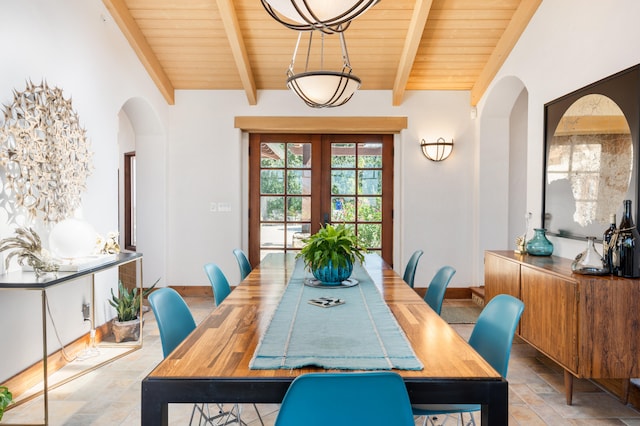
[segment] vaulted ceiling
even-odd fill
[[[471,105],[477,103],[515,44],[542,0],[382,0],[354,21],[344,34],[353,71],[362,81],[361,90],[392,90],[392,105],[401,105],[406,90],[465,90],[471,92]],[[259,0],[102,0],[112,16],[169,104],[174,104],[174,90],[244,90],[249,104],[256,105],[259,101],[258,90],[286,90],[286,71],[291,61],[298,33],[279,24],[267,14]],[[340,57],[339,46],[332,52],[327,39],[326,57],[334,53]]]

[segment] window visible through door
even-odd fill
[[[251,134],[250,139],[250,162],[249,255],[252,263],[257,263],[269,252],[296,252],[302,247],[304,239],[325,223],[343,223],[354,228],[369,251],[379,253],[387,263],[392,264],[393,214],[393,135],[365,135]]]
[[[127,250],[136,250],[136,191],[136,159],[135,152],[129,152],[124,154],[124,245]]]

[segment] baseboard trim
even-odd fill
[[[169,286],[177,291],[182,297],[213,297],[212,287],[210,286]]]
[[[31,399],[20,400],[20,396],[43,380],[43,366],[42,361],[39,361],[7,380],[2,385],[10,389],[16,402],[7,408],[18,405]],[[75,340],[66,345],[64,349],[67,355],[73,358],[79,353],[87,347],[90,341],[90,333],[86,333]],[[47,357],[47,367],[49,375],[54,373],[70,363],[66,361],[61,348]],[[110,321],[96,328],[96,343],[102,342],[104,337],[111,333],[111,323]]]
[[[8,379],[0,385],[8,387],[11,391],[15,403],[9,406],[8,409],[12,407],[21,405],[37,396],[37,394],[21,400],[20,397],[37,384],[42,382],[43,372],[42,360],[40,360]],[[210,286],[175,286],[174,288],[184,297],[213,297],[213,293]],[[69,357],[73,358],[89,346],[90,334],[86,333],[65,346],[64,350]],[[62,352],[62,349],[59,349],[47,357],[47,369],[50,376],[63,367],[69,364]],[[108,321],[96,328],[96,343],[101,343],[105,336],[111,335],[111,321]],[[114,361],[118,358],[109,361]]]

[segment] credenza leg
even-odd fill
[[[623,386],[621,400],[625,405],[629,402],[629,395],[631,387],[631,379],[625,379],[627,380],[623,380]]]
[[[564,371],[564,382],[565,388],[566,404],[568,405],[572,405],[573,382],[573,376],[569,371],[565,370]]]

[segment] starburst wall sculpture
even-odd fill
[[[61,88],[47,86],[46,82],[36,85],[29,81],[24,92],[14,91],[14,99],[11,105],[3,105],[3,115],[0,115],[0,165],[4,168],[5,178],[3,184],[4,196],[0,197],[0,207],[5,208],[10,216],[22,207],[33,217],[41,217],[45,223],[55,223],[70,216],[80,204],[81,194],[86,188],[86,180],[92,170],[92,155],[90,151],[85,129],[80,126],[77,113],[73,111],[71,99],[64,99]]]

